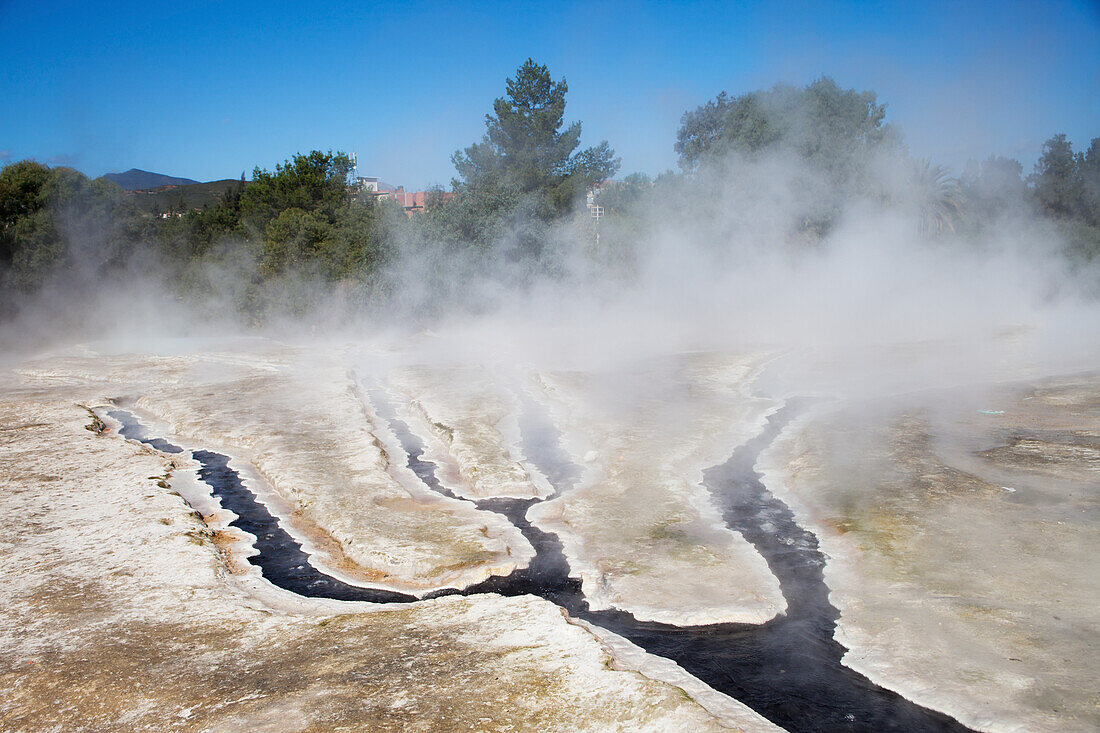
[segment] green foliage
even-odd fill
[[[1077,260],[1090,261],[1100,258],[1100,138],[1094,138],[1086,152],[1074,154],[1071,144],[1064,134],[1056,134],[1045,142],[1033,173],[1027,180],[1031,185],[1033,198],[1039,210],[1058,222],[1068,242],[1069,253]]]
[[[333,294],[357,307],[411,281],[427,294],[426,307],[445,312],[457,302],[475,308],[492,300],[491,289],[469,288],[470,280],[488,277],[513,287],[561,270],[562,231],[579,237],[589,266],[603,278],[629,278],[644,261],[643,244],[653,231],[705,226],[717,249],[747,237],[800,244],[821,239],[851,197],[913,205],[921,233],[972,232],[1019,212],[1037,212],[1051,219],[1066,240],[1069,259],[1079,267],[1100,265],[1100,137],[1078,154],[1063,135],[1052,136],[1026,183],[1018,161],[996,157],[970,164],[958,181],[930,160],[916,160],[880,190],[872,188],[871,160],[880,153],[900,153],[898,143],[873,92],[844,90],[826,76],[803,88],[783,85],[730,98],[725,92],[683,116],[676,143],[683,174],[665,173],[652,180],[640,173],[610,182],[620,163],[606,142],[579,151],[581,123],[565,124],[566,80],[553,81],[547,68],[528,59],[506,83],[506,95],[494,101],[482,140],[455,154],[454,197],[440,189],[429,193],[425,212],[410,219],[397,203],[357,195],[347,183],[352,161],[343,153],[314,151],[293,156],[270,172],[256,168],[252,181],[224,181],[153,193],[127,193],[105,179],[90,180],[75,170],[22,161],[0,169],[0,314],[10,315],[24,296],[46,286],[101,288],[104,275],[134,271],[135,257],[145,272],[162,273],[176,294],[210,310],[232,301],[252,324],[275,312],[305,313]],[[578,204],[594,183],[601,183],[599,222]],[[764,155],[774,153],[803,162],[801,166],[774,166]],[[399,241],[407,268],[386,268],[397,257]]]
[[[350,158],[344,153],[324,153],[315,150],[305,155],[298,154],[284,164],[277,165],[274,174],[256,167],[252,182],[245,188],[240,204],[243,223],[255,232],[261,232],[284,211],[294,208],[318,213],[327,218],[333,217],[336,210],[348,201],[348,176],[353,168]]]
[[[479,182],[466,185],[456,184],[457,197],[427,207],[419,223],[423,226],[424,234],[439,242],[461,242],[471,245],[480,250],[487,250],[504,235],[514,212],[518,209],[522,194],[518,188],[503,178],[486,175]]]
[[[570,210],[589,185],[612,177],[620,164],[607,142],[576,152],[581,134],[581,122],[574,122],[563,129],[567,85],[565,81],[553,82],[547,67],[528,59],[506,83],[506,97],[495,99],[493,106],[494,114],[486,116],[486,133],[481,141],[455,153],[452,160],[460,177],[452,182],[458,199],[441,207],[453,222],[452,231],[464,240],[482,245],[492,241],[506,222],[513,221],[522,200],[525,214],[546,222]]]
[[[1078,169],[1083,189],[1082,195],[1083,207],[1082,217],[1092,226],[1100,228],[1100,138],[1093,138],[1087,151],[1082,154],[1078,154]]]
[[[60,253],[60,239],[49,211],[49,183],[53,173],[45,166],[31,161],[23,161],[5,167],[0,173],[0,262],[7,268],[25,268],[30,257],[44,258],[51,261],[57,259]]]
[[[260,263],[261,275],[272,276],[295,270],[315,273],[330,281],[374,271],[384,262],[384,249],[379,242],[382,238],[373,209],[374,203],[369,200],[365,203],[347,202],[330,216],[321,211],[308,211],[298,208],[285,209],[266,228]]]
[[[373,200],[355,201],[346,184],[351,165],[347,155],[314,151],[277,166],[275,173],[256,169],[255,181],[224,184],[223,194],[212,203],[189,209],[181,200],[165,218],[142,212],[118,186],[103,179],[91,181],[77,171],[24,161],[0,170],[0,274],[6,298],[0,309],[12,312],[17,294],[34,292],[52,273],[64,273],[69,282],[78,274],[93,287],[104,275],[123,271],[135,255],[143,256],[142,266],[158,263],[166,267],[151,270],[171,275],[169,283],[181,289],[181,294],[199,301],[208,299],[211,287],[229,288],[252,322],[262,318],[264,311],[279,302],[279,292],[290,293],[290,282],[370,282],[389,258],[389,231],[394,224]],[[305,304],[310,286],[301,286],[295,300]],[[216,271],[231,271],[227,277],[216,278]],[[348,292],[369,292],[366,286]]]
[[[207,203],[200,209],[186,209],[181,213],[170,208],[167,218],[156,220],[155,235],[159,248],[173,266],[185,267],[201,261],[217,245],[240,244],[247,240],[247,231],[242,223],[240,204],[246,184],[243,175],[239,182],[226,186],[220,199],[216,199],[214,204]]]
[[[68,268],[92,276],[99,275],[120,264],[146,232],[143,223],[118,186],[103,179],[91,181],[81,173],[70,168],[60,167],[51,169],[34,161],[21,161],[0,169],[0,271],[6,291],[32,292],[53,273]]]
[[[734,185],[741,187],[737,197],[747,200],[769,188],[783,191],[790,199],[786,207],[771,207],[773,213],[783,213],[784,223],[773,217],[773,224],[786,229],[786,238],[796,242],[818,241],[831,230],[846,203],[856,198],[886,199],[886,194],[877,183],[872,166],[880,155],[901,151],[895,131],[885,123],[885,105],[878,103],[874,92],[840,88],[831,78],[823,77],[802,88],[784,84],[732,97],[725,92],[682,117],[675,146],[682,171],[688,178],[683,182],[685,203],[699,213],[728,205],[715,198]],[[771,166],[774,160],[798,161],[799,165]]]
[[[1035,171],[1029,178],[1033,188],[1035,198],[1041,208],[1051,216],[1061,218],[1070,218],[1081,212],[1084,202],[1084,189],[1077,158],[1073,153],[1071,145],[1064,134],[1057,134],[1044,143],[1041,156],[1036,164]]]
[[[709,162],[722,159],[732,151],[751,156],[762,152],[778,150],[790,151],[837,183],[857,184],[871,152],[884,146],[896,148],[897,140],[891,127],[885,124],[885,105],[878,104],[875,92],[841,89],[830,77],[822,77],[804,88],[781,84],[766,91],[755,91],[732,98],[724,92],[700,107],[683,115],[675,146],[683,171],[692,172]]]
[[[252,179],[239,198],[240,226],[254,244],[259,258],[259,273],[262,278],[273,278],[295,272],[334,281],[350,277],[368,277],[386,261],[386,239],[373,198],[354,199],[348,185],[348,176],[354,165],[345,153],[313,151],[305,155],[297,155],[271,172],[256,168]]]

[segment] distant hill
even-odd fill
[[[218,181],[180,185],[164,185],[146,189],[128,191],[128,194],[140,209],[152,214],[158,214],[170,211],[179,212],[202,208],[205,204],[213,205],[224,198],[228,190],[238,190],[241,186],[241,181],[236,179],[224,179]]]
[[[117,184],[122,188],[129,191],[155,188],[165,186],[174,186],[195,184],[199,182],[191,179],[169,176],[136,169],[131,169],[123,173],[113,173],[105,174],[103,178]]]

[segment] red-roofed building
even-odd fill
[[[406,192],[403,186],[393,186],[373,177],[358,177],[357,181],[361,192],[368,193],[378,199],[386,199],[394,201],[405,210],[406,216],[410,217],[425,209],[432,192],[426,191]],[[446,201],[451,199],[456,195],[452,192],[438,191],[439,201]]]

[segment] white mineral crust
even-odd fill
[[[217,450],[237,459],[261,497],[283,509],[286,528],[307,545],[319,566],[334,575],[414,594],[441,587],[462,587],[525,564],[534,553],[517,529],[499,515],[438,495],[408,480],[402,454],[393,464],[374,433],[385,429],[360,398],[339,354],[316,349],[306,352],[270,345],[259,353],[206,353],[170,358],[125,356],[66,361],[64,370],[24,369],[24,373],[39,380],[63,378],[104,380],[111,385],[108,396],[135,397],[139,409],[164,423],[188,446]]]
[[[841,611],[835,638],[849,649],[843,663],[919,704],[946,712],[970,727],[991,731],[1092,731],[1100,728],[1100,694],[1095,682],[1100,672],[1100,579],[1095,560],[1100,534],[1096,521],[1100,379],[1086,378],[977,390],[986,401],[994,396],[1003,412],[983,413],[966,395],[925,393],[904,411],[846,412],[830,405],[795,422],[759,462],[768,488],[792,508],[800,524],[816,534],[828,559],[824,572],[832,603]],[[1045,449],[990,447],[1037,431],[1048,437]]]
[[[0,685],[0,729],[19,730],[454,730],[654,731],[774,729],[744,708],[723,723],[676,688],[633,671],[616,671],[606,648],[588,631],[567,621],[560,610],[542,599],[480,596],[389,606],[307,599],[276,590],[239,562],[238,540],[206,524],[173,488],[194,467],[186,456],[171,459],[142,445],[85,429],[94,419],[85,405],[106,405],[107,398],[140,397],[145,408],[172,422],[178,437],[217,439],[219,445],[243,447],[276,481],[304,482],[291,496],[323,504],[322,492],[348,493],[350,487],[383,491],[375,456],[356,464],[347,454],[368,444],[365,434],[353,432],[353,400],[336,373],[325,373],[314,387],[285,378],[281,354],[258,366],[251,352],[216,363],[204,359],[88,356],[0,375],[0,550]],[[386,520],[399,523],[402,510],[421,522],[426,509],[408,496],[385,509]],[[274,456],[293,449],[305,461],[311,448],[327,450],[299,471]],[[410,543],[390,550],[420,558],[447,554],[437,546],[428,553]],[[326,511],[353,508],[355,501],[336,502]],[[318,410],[293,407],[297,397]],[[374,507],[388,506],[389,492]],[[451,526],[466,526],[456,514]]]
[[[458,495],[475,500],[493,497],[542,498],[552,493],[552,489],[536,475],[532,476],[523,465],[518,422],[519,406],[514,395],[509,394],[488,369],[466,365],[453,367],[406,367],[392,371],[388,376],[389,385],[403,398],[400,415],[427,442],[425,458],[453,471],[442,476],[446,485]]]
[[[787,608],[777,581],[753,546],[726,525],[708,490],[702,485],[704,469],[724,462],[737,446],[760,432],[777,403],[748,395],[759,356],[689,354],[625,376],[621,374],[549,373],[539,375],[540,390],[565,432],[563,443],[585,470],[581,485],[559,498],[531,508],[529,517],[561,538],[572,572],[580,575],[586,597],[594,609],[615,608],[631,612],[640,619],[683,625],[735,622],[763,623]]]

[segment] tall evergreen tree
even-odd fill
[[[545,220],[567,211],[588,185],[610,178],[618,170],[619,162],[607,142],[576,152],[581,134],[581,122],[574,122],[564,128],[565,96],[568,90],[565,78],[554,83],[547,67],[528,59],[506,83],[506,96],[495,100],[493,106],[494,113],[486,116],[486,133],[481,141],[455,153],[452,159],[460,177],[452,183],[459,193],[481,198],[498,198],[498,203],[507,204],[519,196],[534,196],[537,200],[536,213]]]
[[[1035,198],[1039,205],[1047,214],[1057,218],[1071,218],[1081,213],[1084,202],[1084,187],[1081,178],[1077,159],[1065,134],[1060,133],[1053,136],[1043,144],[1042,153],[1029,180],[1033,187]]]
[[[1093,227],[1100,227],[1100,137],[1092,139],[1088,149],[1085,153],[1079,154],[1078,167],[1082,186],[1083,208],[1084,217]]]

